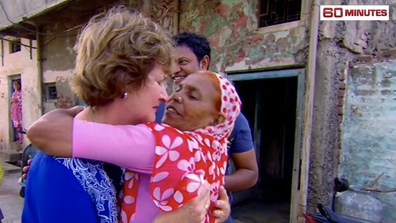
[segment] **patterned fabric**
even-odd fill
[[[22,127],[22,95],[21,91],[17,91],[15,90],[12,94],[12,95],[11,99],[15,99],[19,102],[15,103],[11,103],[11,119],[15,128],[20,127]]]
[[[205,222],[212,223],[216,220],[210,213],[215,209],[214,202],[218,199],[219,193],[219,187],[224,185],[224,178],[226,171],[228,158],[227,153],[227,138],[233,127],[235,121],[240,111],[241,102],[234,88],[226,79],[219,75],[208,71],[203,72],[210,75],[215,74],[219,80],[222,96],[221,111],[226,117],[225,122],[215,126],[211,126],[195,130],[193,132],[185,131],[183,132],[165,124],[151,123],[147,125],[154,134],[156,141],[156,154],[155,161],[151,183],[151,193],[154,203],[164,212],[174,211],[185,204],[196,196],[199,188],[203,184],[205,180],[209,182],[211,186],[210,196],[211,204]],[[123,191],[123,198],[119,203],[121,206],[121,212],[119,221],[123,223],[134,223],[136,206],[138,203],[137,198],[139,175],[132,171],[126,170]]]
[[[116,192],[111,180],[109,178],[103,168],[103,163],[101,162],[83,159],[71,158],[54,158],[59,162],[69,169],[78,180],[86,192],[91,196],[92,202],[96,207],[99,220],[100,218],[100,223],[117,223],[118,209],[117,210]]]

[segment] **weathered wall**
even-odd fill
[[[324,21],[320,23],[320,40],[318,46],[318,51],[315,89],[314,116],[311,161],[310,165],[309,192],[309,211],[314,212],[316,208],[315,206],[317,202],[330,203],[329,194],[333,185],[332,180],[338,175],[333,166],[340,164],[339,156],[342,148],[340,139],[344,140],[340,126],[342,122],[345,91],[345,74],[350,66],[355,62],[371,60],[373,58],[380,59],[389,52],[386,50],[394,46],[396,40],[394,32],[394,21],[350,21],[330,22]],[[358,5],[371,5],[380,4],[391,5],[391,19],[394,14],[394,1],[378,0],[380,1],[369,0],[365,1],[355,0],[322,0],[321,3],[326,4],[339,5],[343,4]],[[349,164],[342,162],[343,166]],[[323,185],[321,188],[315,185]]]
[[[65,108],[73,106],[77,104],[76,97],[71,93],[68,82],[73,75],[74,70],[75,56],[73,49],[77,33],[81,27],[80,25],[90,17],[81,18],[81,16],[76,16],[67,22],[55,22],[49,26],[43,27],[42,32],[51,34],[52,35],[43,36],[41,40],[41,52],[43,72],[43,81],[44,85],[50,83],[55,83],[57,87],[58,99],[56,102],[44,100],[43,107],[44,105],[44,113],[48,112],[56,108]],[[68,32],[64,32],[67,30],[71,30]]]
[[[347,83],[347,88],[345,104],[345,117],[343,126],[342,163],[341,173],[345,178],[349,179],[351,183],[363,187],[368,186],[374,179],[382,173],[386,173],[376,187],[388,189],[396,188],[396,142],[393,137],[396,133],[396,119],[395,115],[396,105],[395,97],[396,87],[396,61],[390,62],[375,63],[374,65],[359,65],[352,68],[348,74]],[[385,204],[384,217],[384,222],[396,222],[396,213],[393,211],[396,203],[396,193],[372,193]]]
[[[257,5],[256,1],[250,0],[217,0],[215,1],[203,0],[197,1],[181,1],[180,9],[181,13],[180,18],[180,31],[194,32],[202,34],[208,38],[212,47],[212,55],[211,68],[221,72],[225,71],[229,72],[244,71],[255,69],[267,69],[270,67],[283,67],[305,63],[307,43],[306,27],[302,26],[290,30],[261,34],[257,27],[257,20],[256,15]]]
[[[394,62],[385,62],[394,58],[396,43],[395,33],[396,23],[393,19],[396,15],[396,1],[380,0],[376,1],[372,0],[366,1],[351,0],[349,1],[331,1],[331,4],[348,3],[352,5],[361,4],[372,5],[379,4],[390,5],[391,21],[377,21],[373,22],[367,21],[329,22],[322,22],[321,31],[322,40],[320,44],[321,49],[327,54],[331,52],[332,56],[327,57],[335,62],[328,61],[327,69],[320,70],[336,76],[329,82],[342,89],[346,83],[346,91],[339,90],[338,114],[344,119],[340,129],[341,137],[338,148],[334,150],[334,156],[341,152],[340,169],[339,175],[348,179],[353,184],[365,186],[383,171],[388,174],[381,180],[380,187],[395,187],[396,165],[393,158],[395,152],[392,147],[391,133],[395,130],[392,126],[392,113],[394,105],[394,92],[395,87],[393,82],[396,66]],[[396,216],[393,211],[396,198],[394,194],[377,195],[386,205],[383,222],[396,222]],[[323,63],[318,63],[318,67],[323,67]],[[336,117],[332,117],[333,123]]]
[[[71,0],[31,0],[5,1],[1,1],[2,5],[0,8],[0,29],[2,29],[12,25],[12,23],[18,23],[23,20],[24,17],[29,18],[59,5],[69,2]]]
[[[267,32],[257,29],[257,21],[255,11],[257,7],[257,1],[248,1],[240,0],[202,1],[182,1],[181,5],[180,26],[181,31],[186,31],[200,33],[208,38],[212,47],[212,56],[211,69],[221,72],[225,71],[229,73],[246,72],[257,70],[272,69],[282,67],[286,68],[294,66],[305,66],[307,62],[307,53],[309,37],[308,35],[310,20],[307,12],[305,24],[307,25],[284,30]],[[337,116],[338,88],[338,71],[334,65],[343,61],[338,57],[337,39],[331,36],[330,40],[319,44],[318,63],[316,77],[314,115],[310,172],[308,201],[311,208],[311,212],[315,211],[316,204],[327,200],[328,194],[331,190],[331,182],[337,171],[338,155],[333,153],[337,146],[339,121]],[[310,9],[310,1],[305,1],[305,9]]]
[[[30,126],[33,122],[39,118],[39,94],[37,90],[38,83],[37,82],[37,68],[36,51],[34,48],[32,54],[32,59],[30,59],[29,47],[21,47],[21,51],[9,55],[9,43],[4,40],[4,66],[0,66],[0,148],[9,149],[13,147],[13,144],[10,144],[10,112],[10,101],[11,97],[10,90],[13,84],[9,81],[9,77],[13,75],[21,75],[23,117],[23,126],[26,128]],[[29,40],[22,39],[22,43],[29,46]],[[26,146],[28,142],[26,136],[23,145]],[[35,48],[35,44],[33,40],[33,45]]]
[[[57,108],[68,108],[78,103],[75,96],[71,91],[69,85],[70,79],[73,75],[75,59],[75,55],[73,51],[76,35],[81,28],[88,20],[93,15],[101,10],[101,9],[74,15],[66,22],[54,22],[47,26],[41,27],[40,32],[46,35],[41,35],[40,42],[41,61],[43,74],[43,85],[50,83],[55,83],[58,91],[58,98],[55,102],[51,101],[46,101],[44,95],[40,100],[38,90],[37,67],[36,49],[32,51],[33,58],[30,60],[30,53],[26,47],[22,47],[22,51],[9,55],[8,42],[4,42],[4,66],[0,66],[0,148],[12,148],[13,144],[9,144],[9,134],[10,125],[9,116],[9,101],[11,96],[9,92],[10,85],[8,77],[14,75],[21,75],[22,79],[23,103],[23,123],[25,127],[30,126],[33,122],[39,118],[39,114],[38,101],[43,99],[43,112],[45,113]],[[19,21],[18,18],[24,16],[30,16],[41,12],[55,6],[59,3],[64,3],[68,1],[49,0],[45,1],[35,0],[37,1],[18,1],[17,4],[11,5],[3,2],[7,12],[19,11],[10,16],[11,21]],[[162,24],[165,28],[171,32],[172,28],[173,8],[173,0],[167,0],[148,5],[148,15]],[[143,11],[145,1],[133,1],[131,5],[141,11]],[[8,25],[1,23],[8,21],[4,17],[0,9],[0,28]],[[81,3],[82,9],[90,2],[86,1]],[[122,1],[114,0],[114,4],[122,2],[128,3],[128,0]],[[24,44],[28,45],[30,40],[23,40]],[[58,13],[63,13],[67,14],[68,10],[63,10]],[[45,96],[45,87],[43,87],[43,92]]]
[[[55,22],[43,28],[42,32],[49,34],[41,39],[42,47],[43,83],[56,83],[58,94],[58,102],[48,102],[44,101],[44,112],[48,112],[56,108],[65,108],[73,106],[77,104],[77,99],[71,91],[69,87],[69,82],[73,75],[75,63],[75,54],[73,49],[76,39],[76,35],[83,26],[95,12],[93,12],[82,15],[76,15],[72,17],[66,22]],[[161,24],[168,30],[171,32],[172,28],[173,8],[173,0],[167,0],[165,1],[157,2],[154,4],[147,1],[133,1],[130,5],[142,12],[146,9],[148,15]],[[123,2],[128,5],[128,0]],[[96,12],[101,12],[100,8]],[[88,2],[83,3],[84,4],[90,3]]]

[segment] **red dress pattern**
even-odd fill
[[[164,212],[174,211],[192,199],[197,196],[198,189],[204,182],[204,180],[208,181],[211,186],[210,196],[211,198],[211,204],[207,216],[206,222],[215,222],[215,218],[210,215],[215,208],[213,203],[218,200],[219,192],[219,187],[224,185],[224,178],[227,166],[227,151],[225,146],[226,140],[220,142],[209,136],[202,133],[188,132],[182,132],[165,124],[150,123],[146,125],[151,129],[155,136],[156,140],[156,154],[155,161],[151,183],[151,193],[154,203]],[[126,180],[124,184],[123,192],[122,213],[120,218],[120,222],[128,223],[133,221],[135,211],[137,202],[136,201],[138,186],[137,182],[138,178],[138,174],[127,169],[125,175]]]
[[[203,184],[205,180],[211,185],[210,197],[211,203],[206,218],[205,223],[214,223],[216,219],[211,214],[215,208],[213,203],[218,200],[219,194],[219,187],[224,185],[224,179],[228,161],[227,152],[227,138],[231,131],[235,121],[240,112],[241,102],[234,88],[227,79],[219,75],[209,71],[202,71],[207,74],[211,73],[217,75],[220,84],[219,88],[222,94],[221,98],[222,102],[220,111],[226,116],[224,123],[195,130],[193,132],[185,131],[180,131],[173,127],[163,124],[152,123],[146,124],[154,134],[156,142],[155,155],[155,161],[150,185],[153,202],[164,212],[170,212],[176,210],[197,196],[198,189]],[[118,203],[121,208],[119,221],[123,223],[133,223],[136,209],[137,201],[139,174],[126,169],[122,195]]]

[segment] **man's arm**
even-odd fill
[[[251,135],[251,131],[247,120],[242,113],[238,117],[235,123],[233,138],[231,142],[230,155],[236,167],[236,171],[230,175],[226,175],[225,182],[225,186],[227,191],[239,191],[247,189],[255,185],[257,181],[258,177],[258,167],[253,142]]]

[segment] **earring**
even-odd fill
[[[127,96],[127,92],[123,92],[125,93],[120,97],[123,99],[125,99]]]
[[[181,96],[177,97],[177,100],[181,103],[182,102],[182,98],[180,97]]]

